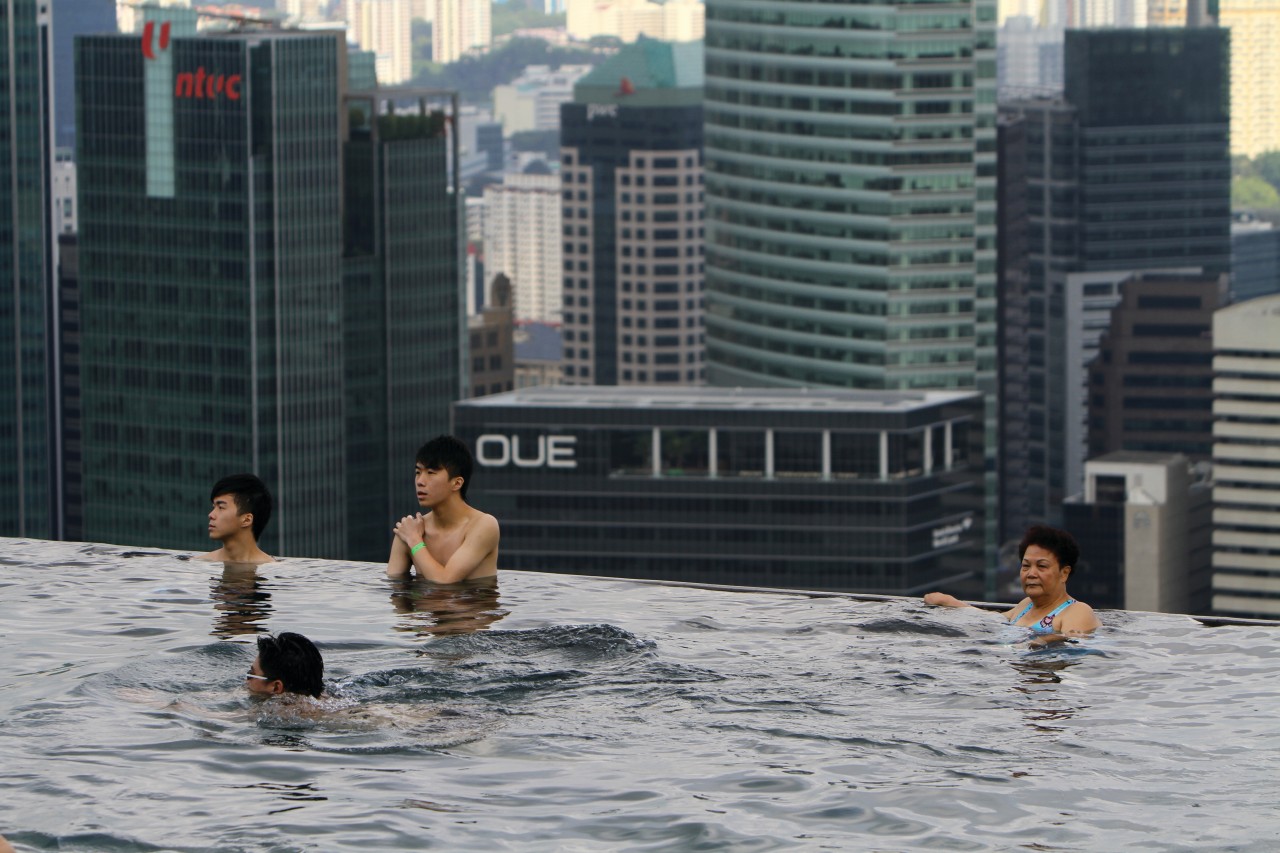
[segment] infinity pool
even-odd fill
[[[1185,617],[1109,611],[1101,637],[1064,650],[1030,652],[988,613],[926,608],[913,601],[721,590],[531,573],[504,572],[499,589],[442,590],[387,580],[378,565],[292,559],[252,572],[112,546],[0,539],[0,832],[18,847],[69,851],[602,850],[1275,850],[1280,842],[1280,631],[1268,626],[1211,628]],[[256,631],[304,633],[320,644],[341,715],[307,722],[259,713],[242,692]]]

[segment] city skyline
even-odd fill
[[[432,170],[475,170],[477,187],[521,179],[549,190],[555,180],[572,196],[563,202],[564,255],[563,298],[565,344],[564,381],[617,384],[718,384],[876,390],[945,388],[975,390],[983,395],[986,507],[982,517],[988,564],[987,594],[994,592],[995,548],[1016,533],[1000,514],[1019,491],[1010,492],[1006,474],[1043,457],[1044,435],[1009,429],[1004,417],[1018,387],[1049,430],[1063,430],[1065,473],[1039,475],[1055,483],[1023,517],[1053,520],[1062,500],[1080,491],[1085,460],[1101,450],[1071,450],[1086,437],[1074,422],[1087,419],[1085,392],[1075,399],[1072,382],[1087,382],[1090,353],[1137,353],[1131,346],[1093,348],[1067,336],[1069,359],[1052,353],[1067,379],[1033,381],[1041,353],[1050,353],[1042,334],[1079,333],[1050,314],[1100,286],[1119,288],[1123,271],[1159,271],[1186,270],[1214,277],[1230,270],[1232,250],[1227,226],[1229,166],[1225,151],[1229,74],[1201,75],[1195,87],[1181,87],[1178,98],[1162,97],[1164,81],[1176,73],[1152,64],[1162,51],[1216,51],[1196,64],[1200,70],[1226,68],[1229,55],[1224,31],[1205,28],[1069,32],[1065,40],[1066,90],[1062,99],[1020,103],[1023,115],[1047,116],[1084,142],[1072,142],[1088,167],[1077,177],[1088,205],[1072,211],[1082,236],[1074,249],[1051,257],[1086,257],[1058,277],[1038,279],[1033,267],[1022,294],[1008,302],[998,289],[1010,280],[998,265],[996,183],[997,154],[1006,150],[995,140],[995,27],[984,14],[947,20],[955,27],[945,52],[915,45],[910,36],[914,12],[909,12],[893,38],[848,38],[849,28],[826,23],[816,58],[801,48],[813,24],[800,18],[755,21],[748,8],[731,0],[708,2],[706,81],[684,76],[691,44],[673,45],[641,40],[583,77],[563,126],[560,157],[528,150],[516,154],[509,138],[478,160],[457,146],[458,127],[451,144],[439,148]],[[175,304],[188,305],[205,273],[189,254],[203,255],[202,240],[233,241],[233,230],[218,224],[228,208],[214,202],[215,218],[200,220],[198,208],[182,202],[184,182],[199,174],[206,200],[220,198],[214,184],[240,168],[220,135],[226,129],[181,130],[199,108],[224,118],[256,90],[250,65],[226,65],[234,35],[196,31],[196,15],[177,7],[151,12],[150,56],[135,36],[117,35],[117,68],[131,52],[149,101],[134,129],[149,207],[154,211],[172,202],[172,212],[149,219],[124,212],[137,204],[104,188],[125,185],[124,153],[107,155],[91,139],[79,160],[74,211],[81,219],[79,245],[68,244],[68,260],[80,261],[74,299],[53,309],[51,288],[36,311],[47,317],[40,335],[61,333],[58,312],[76,311],[77,382],[75,402],[77,494],[84,499],[83,533],[92,539],[107,505],[133,499],[163,481],[136,451],[190,452],[185,438],[163,451],[164,436],[134,415],[141,411],[158,411],[154,402],[136,410],[137,393],[102,392],[111,383],[144,382],[148,388],[164,369],[178,374],[181,393],[235,386],[234,375],[206,359],[183,364],[195,349],[192,316],[165,331],[172,340],[126,339],[147,311],[163,317],[158,303],[173,296],[164,279],[181,280]],[[468,358],[461,284],[444,266],[433,271],[423,259],[448,257],[458,272],[463,268],[461,241],[445,230],[423,230],[435,213],[413,209],[414,171],[388,179],[400,162],[390,149],[357,155],[350,136],[336,166],[312,171],[321,182],[344,187],[338,198],[278,195],[280,184],[265,184],[255,199],[277,224],[257,219],[257,229],[280,228],[315,247],[296,255],[297,294],[272,307],[259,303],[265,317],[294,298],[317,302],[297,316],[312,316],[297,329],[311,328],[317,335],[307,356],[308,331],[278,350],[264,376],[292,362],[299,366],[297,388],[309,388],[311,420],[285,431],[309,439],[297,448],[297,459],[332,459],[319,467],[348,471],[353,488],[300,475],[297,461],[281,468],[280,489],[311,503],[324,487],[350,491],[345,515],[297,528],[308,512],[283,511],[278,532],[301,529],[304,540],[332,555],[354,547],[370,555],[382,522],[363,521],[362,535],[352,533],[354,507],[378,503],[388,511],[402,500],[393,484],[397,455],[409,455],[429,417],[371,413],[379,396],[396,403],[414,390],[395,391],[375,378],[379,354],[371,346],[358,362],[330,361],[318,370],[320,352],[358,353],[370,340],[390,344],[390,331],[360,301],[376,282],[448,280],[452,307],[442,311],[449,321],[435,334],[456,335],[457,345],[419,349],[408,358],[449,380],[431,394],[439,430],[448,429],[448,405],[474,389],[467,379]],[[1121,256],[1136,239],[1134,206],[1145,189],[1108,189],[1110,164],[1092,160],[1089,138],[1104,147],[1171,144],[1142,129],[1145,123],[1167,129],[1179,123],[1182,110],[1206,128],[1183,172],[1197,171],[1183,205],[1190,231],[1167,234],[1178,257],[1160,251],[1130,258]],[[392,100],[365,108],[363,125],[337,87],[296,102],[296,142],[314,144],[319,126],[365,127],[388,142],[431,132],[427,113],[417,125],[409,115],[399,116]],[[617,146],[645,122],[667,122],[681,106],[670,101],[671,86],[698,90],[699,111],[706,93],[705,121],[698,120],[698,142],[675,148],[635,148],[612,166],[591,160],[590,146]],[[286,43],[328,39],[335,59],[334,80],[345,77],[356,92],[387,76],[372,53],[349,50],[341,33],[280,30],[267,26],[267,42],[284,57]],[[517,321],[531,295],[520,288],[522,260],[484,266],[486,249],[498,256],[498,232],[523,238],[518,214],[477,244],[477,270],[484,270],[483,287],[500,271],[510,277]],[[701,320],[702,154],[701,129],[705,127],[708,196],[709,372],[703,373]],[[923,49],[914,66],[880,80],[868,75],[799,83],[806,73],[837,74],[833,69],[857,69],[878,55],[898,62]],[[640,258],[673,249],[681,254],[677,267],[693,265],[688,280],[674,280],[676,299],[655,298],[673,283],[641,269]],[[94,106],[82,105],[83,116],[101,141],[106,122],[94,111],[99,103],[119,110],[119,91],[102,88],[90,73],[83,87]],[[56,262],[55,224],[51,190],[45,201],[39,240],[47,279]],[[250,468],[275,466],[288,441],[276,435],[251,439]],[[50,412],[43,424],[20,432],[45,436],[53,449],[61,438],[55,408],[64,402],[63,395],[45,393],[37,408]],[[673,211],[656,208],[638,187],[671,183],[692,200]],[[198,479],[206,476],[215,460],[237,445],[231,434],[198,450]],[[656,333],[659,307],[669,302],[694,313],[676,318],[678,333]],[[48,174],[54,161],[52,120],[46,108],[43,142],[36,149]],[[336,334],[313,324],[320,304],[334,305],[342,331]],[[199,141],[215,159],[186,174],[183,160]],[[1173,188],[1165,161],[1151,160],[1149,179],[1135,182]],[[287,251],[266,248],[260,259],[287,271],[293,263]],[[57,359],[49,354],[49,376],[29,374],[28,387],[53,388]],[[658,352],[659,338],[676,340],[678,368],[658,373],[672,353]],[[416,310],[406,306],[385,314],[404,323],[404,332],[412,336]],[[534,296],[542,313],[529,319],[554,321],[556,297]],[[1023,442],[1026,463],[1002,458],[1006,438]],[[279,166],[302,150],[280,143],[271,175],[289,174]],[[1148,57],[1148,78],[1136,86],[1130,52]],[[403,190],[404,217],[384,216],[379,208]],[[171,484],[157,503],[176,508],[190,500]],[[1014,336],[1007,321],[1029,310],[1030,334]],[[1040,388],[1067,395],[1048,409],[1037,410]],[[38,491],[52,518],[66,505],[52,492]],[[172,467],[177,486],[190,490],[193,468]],[[458,192],[441,203],[453,211],[455,235],[463,197]],[[669,230],[682,236],[669,248],[651,242],[652,237]],[[403,437],[393,452],[386,432],[398,417]],[[157,245],[145,249],[129,232],[160,235]],[[759,32],[767,41],[739,45],[732,40],[747,32]],[[187,525],[182,510],[165,515],[164,527]],[[837,137],[855,142],[838,158],[829,142]],[[651,226],[674,211],[679,227],[670,230]],[[224,248],[208,253],[214,266],[230,262]],[[274,410],[277,403],[255,398],[249,409]],[[217,276],[229,284],[237,279],[234,263]],[[800,51],[783,62],[771,46]],[[1111,306],[1095,299],[1093,310],[1110,317]],[[231,336],[225,357],[235,362],[236,337]],[[133,279],[127,271],[134,262],[148,271]],[[1033,266],[1044,247],[1030,243]],[[337,448],[358,433],[364,443]],[[199,53],[187,53],[195,41],[208,42]],[[1266,295],[1265,279],[1250,294]],[[1127,321],[1127,330],[1142,327],[1139,318]],[[1198,104],[1212,105],[1210,111],[1193,114]],[[510,342],[502,339],[498,351],[510,353]],[[368,121],[379,113],[397,121]],[[598,213],[595,206],[605,197],[612,199]],[[832,357],[831,349],[860,358]],[[379,229],[400,227],[400,237]],[[33,332],[39,323],[16,324]],[[60,463],[63,457],[55,450],[46,451]],[[881,15],[869,8],[856,15]],[[783,103],[777,86],[789,91]],[[1142,52],[1127,45],[1147,44]],[[608,229],[601,224],[616,213]]]

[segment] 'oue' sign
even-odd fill
[[[188,99],[205,99],[212,100],[225,95],[227,100],[240,101],[242,78],[239,74],[227,75],[211,73],[201,66],[194,72],[180,72],[175,79],[174,97]],[[154,22],[147,22],[144,26],[141,42],[142,55],[148,60],[154,60],[156,56],[156,30]],[[169,49],[171,25],[169,21],[160,24],[158,46],[160,53]]]
[[[523,447],[520,437],[497,434],[487,434],[477,437],[475,444],[475,460],[485,467],[504,467],[510,465],[523,468],[576,468],[575,449],[577,437],[570,435],[547,435],[539,436],[531,442],[527,438]]]

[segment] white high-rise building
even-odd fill
[[[377,79],[380,85],[394,85],[412,80],[412,39],[411,32],[412,10],[410,0],[347,0],[346,6],[349,38],[362,49],[375,54]]]
[[[649,0],[568,0],[566,25],[569,35],[576,39],[585,41],[598,36],[614,36],[627,43],[633,42],[641,35],[664,41],[695,41],[703,38],[705,13],[701,0],[669,0],[665,3],[656,3]]]
[[[432,47],[434,62],[444,64],[455,62],[470,51],[487,52],[492,43],[491,4],[486,0],[434,0]]]
[[[1213,608],[1216,613],[1244,617],[1280,618],[1280,333],[1280,295],[1270,295],[1238,303],[1216,311],[1213,323],[1214,355],[1214,435],[1213,458],[1214,500]]]
[[[508,84],[495,87],[492,93],[495,118],[502,123],[504,134],[508,136],[518,132],[540,130],[555,130],[559,128],[560,105],[572,100],[574,84],[592,69],[590,65],[563,66],[554,70],[544,65],[527,67],[517,79]]]
[[[285,14],[287,20],[298,23],[317,23],[325,20],[324,9],[326,4],[321,0],[278,0],[277,9]]]
[[[501,272],[512,282],[516,320],[560,323],[563,287],[562,252],[561,180],[557,175],[506,174],[502,184],[486,187],[484,195],[485,205],[483,222],[486,278],[490,281]]]

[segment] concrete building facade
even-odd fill
[[[509,278],[513,292],[513,307],[516,320],[559,323],[562,315],[561,303],[563,286],[562,252],[561,177],[557,175],[504,174],[502,183],[486,186],[484,193],[483,235],[486,273],[491,277],[501,274]]]
[[[488,51],[492,43],[491,3],[472,0],[433,0],[432,61],[442,64],[453,63],[472,51],[483,53]]]
[[[1280,42],[1280,0],[1218,0],[1218,25],[1231,31],[1231,153],[1254,157],[1266,152],[1280,149],[1280,104],[1276,103],[1275,88],[1280,76],[1280,52],[1275,51],[1275,45]]]
[[[1212,495],[1207,466],[1193,467],[1185,455],[1121,450],[1092,459],[1085,465],[1084,492],[1069,499],[1064,507],[1064,525],[1075,535],[1081,547],[1081,564],[1071,576],[1071,593],[1096,607],[1172,613],[1207,614],[1211,607]]]
[[[346,0],[345,6],[350,38],[362,49],[375,54],[376,74],[380,85],[393,85],[404,83],[412,79],[412,12],[410,0]]]
[[[1250,300],[1218,310],[1213,319],[1214,371],[1214,451],[1213,609],[1216,614],[1280,619],[1280,334],[1280,294]]]
[[[705,23],[705,11],[701,0],[667,0],[661,3],[644,0],[566,0],[567,12],[566,28],[569,35],[577,40],[586,41],[599,36],[613,36],[625,43],[635,42],[641,36],[667,41],[691,41],[703,38]]]
[[[521,132],[558,130],[560,125],[560,105],[572,100],[574,84],[592,69],[590,65],[572,65],[553,70],[548,66],[528,66],[513,83],[495,87],[493,94],[494,116],[500,121],[506,136]]]

